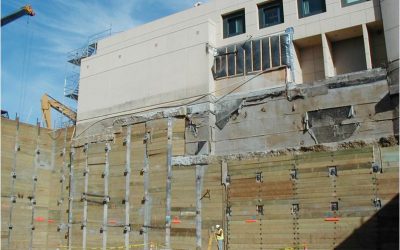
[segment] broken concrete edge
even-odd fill
[[[380,80],[386,80],[387,74],[386,69],[381,68],[377,68],[333,77],[328,79],[317,81],[312,84],[294,84],[286,86],[282,86],[245,93],[231,94],[225,98],[224,102],[231,102],[239,99],[241,104],[238,108],[242,106],[253,105],[261,101],[265,101],[269,99],[286,98],[290,101],[300,98],[304,98],[312,96],[327,94],[329,89],[347,87],[365,84],[372,84]],[[142,123],[153,120],[171,117],[184,117],[189,118],[194,114],[204,114],[208,113],[215,114],[218,106],[222,104],[214,103],[209,99],[204,103],[194,103],[190,105],[181,105],[183,106],[160,109],[156,111],[146,112],[139,114],[132,113],[116,117],[109,117],[95,122],[90,125],[82,132],[73,139],[74,145],[81,146],[87,143],[92,143],[98,141],[112,140],[115,130],[119,130],[124,126]],[[103,127],[101,134],[88,135],[91,127],[101,121],[102,124],[109,124],[105,132]],[[238,110],[230,110],[229,114],[233,114]],[[231,116],[225,116],[224,121],[229,120]]]
[[[276,149],[268,151],[249,152],[223,155],[208,155],[186,156],[176,156],[172,157],[172,166],[185,166],[208,165],[220,163],[224,161],[241,160],[251,159],[253,160],[257,158],[273,157],[285,155],[290,155],[294,156],[302,153],[313,152],[334,152],[339,150],[363,148],[372,147],[378,145],[381,147],[390,147],[399,145],[399,138],[392,136],[387,137],[382,137],[377,140],[373,139],[369,140],[358,140],[335,143],[327,143],[304,147],[302,146],[280,149]]]

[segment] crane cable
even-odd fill
[[[29,64],[31,60],[31,51],[33,36],[33,29],[29,28],[32,26],[29,26],[30,22],[30,18],[28,17],[26,24],[26,29],[28,30],[27,37],[25,40],[26,41],[24,50],[23,55],[22,68],[19,81],[20,83],[20,92],[19,99],[18,110],[20,114],[21,119],[25,112],[25,107],[24,109],[25,104],[27,84],[27,73],[29,70]]]

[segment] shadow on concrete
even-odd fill
[[[359,228],[354,230],[352,234],[338,246],[334,249],[343,250],[369,249],[390,250],[399,250],[399,195],[397,195],[376,213],[372,218],[367,221]]]

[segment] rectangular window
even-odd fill
[[[326,5],[325,0],[298,0],[298,6],[299,14],[299,18],[301,18],[310,16],[325,12],[326,12]]]
[[[226,38],[234,36],[245,33],[246,32],[245,23],[245,10],[243,9],[230,14],[224,15],[222,16],[223,20],[223,38]]]
[[[266,3],[259,5],[258,4],[259,20],[259,29],[279,24],[284,22],[282,0],[276,0],[274,1],[270,1]]]
[[[368,1],[370,0],[342,0],[342,7],[348,6],[359,3]]]

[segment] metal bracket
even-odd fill
[[[338,176],[337,171],[337,167],[335,166],[330,166],[332,167],[328,167],[328,176],[331,177],[336,177]]]
[[[124,228],[123,233],[126,234],[127,232],[131,232],[131,225],[129,224],[130,225],[125,225]]]
[[[200,199],[201,201],[203,198],[207,198],[210,199],[210,189],[207,189],[205,193],[204,194]]]
[[[298,176],[298,169],[294,168],[290,170],[290,176],[291,180],[297,180]]]
[[[377,163],[372,163],[372,169],[373,173],[382,173],[382,169],[380,165]]]
[[[375,198],[374,200],[373,198],[373,203],[375,208],[380,209],[382,207],[382,203],[380,199],[381,198]]]
[[[262,172],[257,172],[256,175],[256,182],[262,183],[263,181],[263,177]]]

